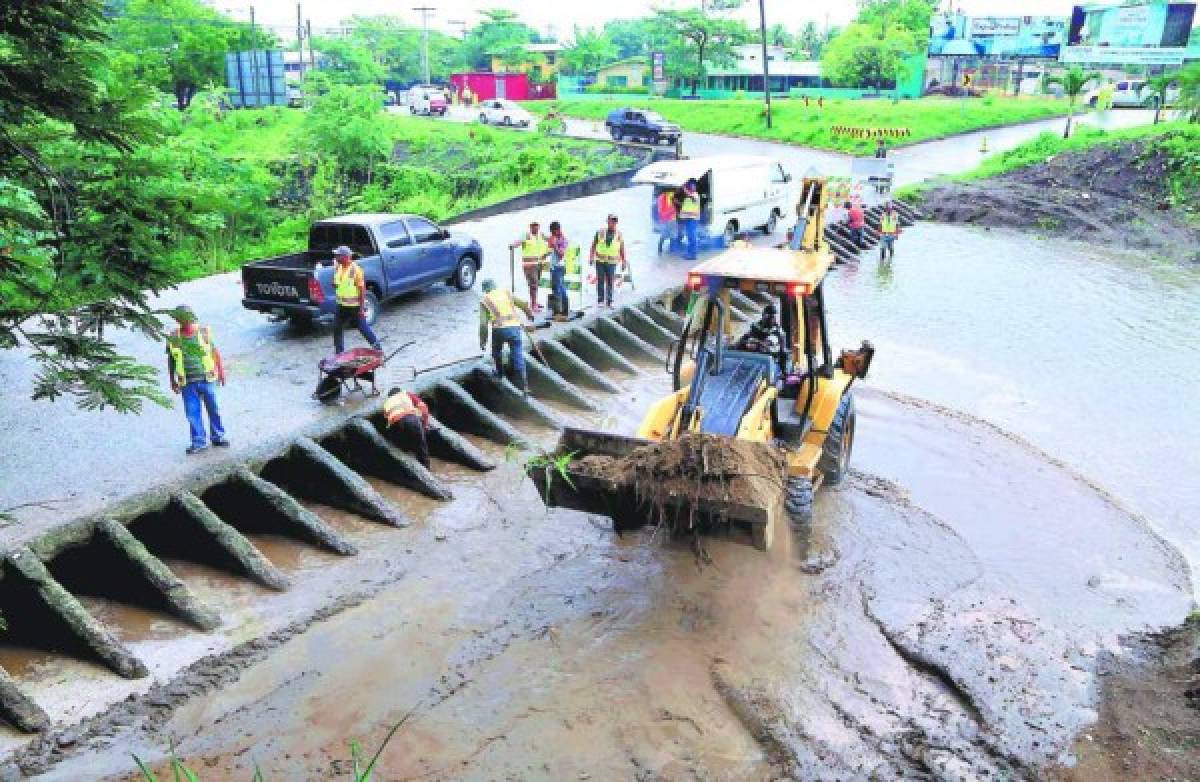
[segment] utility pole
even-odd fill
[[[249,8],[251,35],[251,78],[253,87],[252,91],[255,106],[261,105],[260,101],[261,93],[259,86],[259,78],[257,54],[257,31],[254,6],[252,4]]]
[[[316,70],[315,53],[313,47],[313,37],[311,23],[311,19],[306,19],[305,25],[306,27],[306,35],[309,46],[309,66],[311,70]]]
[[[765,5],[764,0],[759,0],[761,45],[763,72],[763,88],[765,100],[766,118],[767,129],[772,129],[772,114],[768,51],[767,38],[767,31],[765,17]]]
[[[304,28],[301,3],[297,3],[297,47],[300,75],[301,82],[303,82],[305,73],[304,42]]]
[[[424,78],[424,84],[431,84],[429,53],[429,32],[428,27],[429,15],[437,8],[428,6],[422,6],[411,9],[420,13],[422,17],[422,70]]]

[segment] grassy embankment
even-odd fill
[[[1145,141],[1149,150],[1164,150],[1167,156],[1166,185],[1172,202],[1191,211],[1200,188],[1200,125],[1177,121],[1110,131],[1106,131],[1088,126],[1078,126],[1070,139],[1063,139],[1061,134],[1047,132],[1010,150],[988,157],[975,169],[949,178],[950,181],[972,181],[991,178],[1046,162],[1057,155],[1083,151],[1098,146]],[[896,196],[908,200],[917,200],[922,191],[938,183],[934,181],[899,188]]]
[[[613,100],[561,100],[555,104],[568,116],[602,121],[613,108],[632,105],[651,108],[687,130],[715,134],[758,138],[849,153],[863,153],[874,149],[874,140],[833,134],[834,126],[866,128],[907,128],[912,134],[901,139],[888,139],[889,144],[908,144],[993,127],[1055,117],[1067,113],[1066,101],[1049,98],[1019,98],[991,97],[965,100],[933,97],[895,102],[888,100],[829,100],[819,109],[814,101],[808,106],[796,98],[773,102],[773,129],[766,129],[762,104],[754,99],[693,101],[616,96]],[[545,113],[551,106],[544,103],[526,104],[533,110]]]
[[[303,249],[310,221],[340,211],[413,212],[438,220],[542,188],[568,183],[633,165],[634,161],[603,144],[569,139],[546,140],[540,136],[389,114],[381,115],[395,150],[395,159],[376,166],[372,181],[324,181],[305,153],[304,112],[284,109],[230,112],[222,121],[184,124],[181,139],[194,142],[194,148],[214,156],[227,175],[244,183],[243,220],[232,209],[223,226],[202,242],[176,248],[170,257],[188,279],[236,268],[247,260]],[[253,220],[247,212],[258,211]]]

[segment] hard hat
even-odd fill
[[[333,253],[335,257],[350,256],[353,254],[352,250],[348,246],[342,245],[334,248]]]
[[[496,286],[494,281],[489,278],[483,280],[481,284],[481,288],[484,293],[487,293],[495,289]]]

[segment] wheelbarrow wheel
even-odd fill
[[[331,375],[325,375],[319,382],[313,396],[324,404],[332,404],[336,402],[340,396],[342,391],[342,384],[341,380]]]

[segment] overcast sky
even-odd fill
[[[437,9],[430,18],[432,27],[457,34],[458,28],[448,23],[453,20],[466,21],[469,27],[477,21],[479,9],[502,7],[517,11],[525,21],[543,32],[556,31],[562,38],[569,38],[574,25],[598,26],[610,19],[635,17],[647,14],[651,7],[697,7],[700,0],[662,0],[654,4],[642,0],[503,0],[373,0],[307,0],[302,4],[304,16],[311,19],[314,28],[335,27],[343,20],[355,15],[395,14],[419,23],[419,15],[411,9],[415,6],[431,6]],[[854,15],[854,3],[817,3],[810,0],[765,0],[768,24],[781,23],[792,29],[798,28],[808,19],[836,25],[847,23]],[[207,0],[214,7],[231,13],[238,18],[247,20],[252,3],[259,23],[270,26],[283,38],[295,33],[296,0]],[[972,15],[1016,16],[1045,14],[1068,15],[1074,2],[1068,0],[954,0],[955,8]],[[740,14],[748,21],[757,22],[757,2],[749,0]]]

